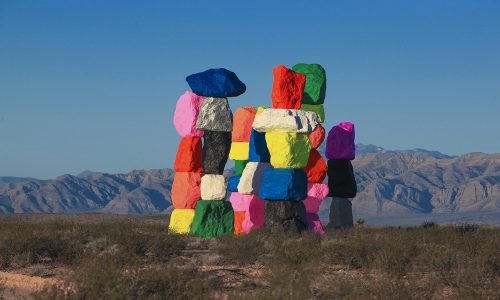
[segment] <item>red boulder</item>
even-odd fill
[[[310,141],[311,141],[312,147],[313,149],[317,149],[323,142],[326,134],[325,129],[322,125],[318,123],[318,124],[314,130],[310,133],[307,134]]]
[[[308,182],[317,183],[321,183],[325,179],[327,172],[328,168],[326,163],[319,152],[315,149],[312,149],[309,158],[308,163],[304,170],[307,174]]]
[[[256,108],[251,106],[246,107],[239,107],[233,115],[233,121],[232,142],[250,142],[250,137],[252,130],[252,126],[256,113]]]
[[[302,103],[302,99],[306,77],[305,75],[297,73],[287,68],[283,65],[279,65],[273,69],[274,79],[272,90],[272,102],[273,108],[296,109],[300,109]]]
[[[181,139],[174,164],[174,170],[177,172],[191,172],[202,173],[202,142],[200,137],[186,136]]]

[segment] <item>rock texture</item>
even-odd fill
[[[245,167],[248,162],[248,160],[235,160],[235,166],[234,168],[236,177],[237,176],[241,176]]]
[[[223,200],[226,198],[227,182],[226,178],[222,175],[206,174],[201,178],[201,183],[200,187],[201,191],[201,198],[204,200]]]
[[[234,214],[231,205],[228,201],[209,201],[203,200],[198,202],[191,228],[191,234],[203,237],[214,237],[227,234],[233,234],[234,226]]]
[[[203,136],[203,131],[197,130],[196,125],[200,107],[205,97],[197,95],[190,91],[186,91],[183,95],[181,95],[177,102],[173,121],[176,129],[178,133],[181,137],[190,136]]]
[[[302,98],[306,77],[305,75],[297,73],[287,68],[283,65],[279,65],[273,69],[274,80],[272,90],[272,102],[273,108],[299,109],[302,103]]]
[[[273,167],[278,168],[297,168],[297,169],[306,167],[309,159],[309,153],[311,149],[311,144],[306,134],[300,133],[269,132],[268,132],[265,137],[267,146],[270,153],[270,162]]]
[[[229,159],[234,160],[248,160],[249,158],[249,142],[235,142],[233,141],[231,145],[229,156]]]
[[[307,196],[307,177],[304,171],[300,169],[281,169],[271,168],[264,171],[264,175],[262,181],[259,192],[259,197],[265,200],[282,201],[299,201],[304,200]]]
[[[342,122],[335,126],[329,131],[327,141],[326,150],[325,154],[328,159],[340,159],[353,160],[355,157],[355,133],[354,124],[350,122]]]
[[[309,139],[311,142],[311,146],[313,149],[317,149],[323,142],[325,138],[325,134],[326,132],[324,127],[320,124],[318,124],[318,126],[311,132],[307,134]]]
[[[232,132],[233,123],[233,115],[226,98],[222,98],[206,97],[202,103],[200,109],[198,116],[197,123],[197,129],[201,130]]]
[[[203,139],[204,139],[204,142],[202,150],[203,161],[202,164],[203,169],[203,173],[208,174],[223,174],[226,162],[227,162],[231,146],[231,132],[213,131],[205,131]]]
[[[269,163],[253,162],[248,162],[243,172],[240,180],[238,186],[238,192],[241,194],[259,194],[259,190],[261,183],[261,181],[264,175],[264,171],[272,167]]]
[[[265,133],[261,133],[256,131],[257,130],[252,130],[249,145],[249,161],[254,162],[265,162],[270,163],[270,154],[266,142]]]
[[[293,109],[266,109],[255,117],[253,124],[254,129],[260,132],[286,132],[309,133],[313,131],[320,122],[318,116],[315,112]]]
[[[233,118],[232,142],[249,142],[252,129],[252,125],[256,114],[257,109],[251,106],[246,107],[239,107],[235,112]]]
[[[171,215],[169,225],[169,233],[188,234],[190,231],[194,216],[195,210],[193,209],[174,209]]]
[[[313,112],[317,114],[319,121],[319,122],[323,123],[325,119],[325,114],[324,107],[323,105],[307,104],[302,104],[301,106],[301,110],[307,111],[309,112]]]
[[[174,170],[177,172],[191,172],[202,173],[202,142],[200,137],[185,136],[187,137],[182,138],[179,144],[178,149],[174,163]]]
[[[210,97],[234,97],[243,94],[246,90],[245,84],[237,77],[235,73],[223,68],[218,68],[214,69],[210,69],[203,72],[193,74],[188,76],[186,79],[190,87],[195,94]]]
[[[353,227],[352,203],[348,198],[333,197],[332,200],[330,210],[328,227],[339,229],[344,229]]]
[[[227,190],[231,192],[238,192],[238,185],[240,181],[241,177],[242,176],[233,176],[228,179],[228,181]]]
[[[307,198],[303,202],[305,206],[307,213],[312,213],[316,214],[319,212],[320,206],[322,202],[328,194],[329,189],[327,185],[322,183],[308,183],[307,188]]]
[[[318,215],[314,213],[307,213],[306,216],[308,224],[308,229],[321,235],[325,235],[325,231],[322,225]]]
[[[264,201],[256,195],[252,194],[248,195],[244,195],[239,193],[232,193],[230,197],[230,202],[235,212],[245,212],[245,216],[241,224],[243,232],[248,233],[252,230],[257,228],[261,228],[264,224]]]
[[[321,155],[316,149],[312,149],[310,153],[309,159],[307,164],[304,170],[307,174],[308,182],[319,183],[323,182],[326,176],[327,172],[327,164],[324,160]]]
[[[298,73],[302,74],[306,76],[306,80],[304,88],[302,103],[309,104],[323,104],[324,102],[326,90],[326,73],[324,69],[321,65],[317,64],[305,64],[301,63],[293,66],[292,70]]]
[[[265,225],[273,230],[281,230],[288,232],[300,233],[308,229],[308,224],[304,206],[302,202],[279,201],[265,201],[264,221]]]
[[[355,198],[357,191],[357,187],[353,170],[353,167],[350,160],[334,160],[330,159],[328,162],[328,177],[329,197]]]
[[[196,207],[196,203],[201,199],[200,185],[201,181],[201,173],[185,172],[177,172],[175,175],[171,190],[171,197],[174,208],[179,209],[193,209]]]

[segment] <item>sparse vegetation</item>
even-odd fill
[[[241,236],[226,236],[213,239],[204,239],[188,236],[169,235],[166,229],[167,217],[144,216],[139,218],[113,217],[112,221],[95,221],[99,216],[89,215],[85,218],[72,216],[32,218],[11,220],[0,216],[0,267],[2,271],[28,273],[27,269],[42,275],[44,268],[68,268],[68,272],[58,275],[64,283],[33,293],[36,299],[177,299],[221,298],[226,294],[231,299],[321,299],[344,298],[383,299],[433,298],[496,299],[500,285],[500,229],[468,225],[442,226],[426,224],[413,228],[374,228],[366,225],[343,231],[329,231],[324,239],[315,234],[290,235],[274,231],[262,230]]]

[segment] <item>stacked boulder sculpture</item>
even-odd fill
[[[332,201],[330,211],[330,221],[329,226],[335,228],[348,228],[353,226],[352,205],[349,198],[355,198],[357,191],[357,187],[351,162],[355,157],[355,135],[354,124],[349,122],[342,122],[332,128],[328,134],[326,152],[325,154],[328,159],[328,184],[330,191],[328,196],[332,197]]]
[[[327,195],[333,197],[329,225],[335,228],[346,228],[353,225],[350,199],[356,195],[356,186],[351,161],[355,156],[354,135],[354,124],[347,122],[340,123],[329,131],[326,148],[327,164],[318,150],[325,139],[326,132],[322,124],[325,120],[324,105],[326,89],[326,71],[318,64],[298,64],[289,69],[281,64],[273,69],[274,78],[271,95],[272,107],[240,107],[232,114],[227,98],[238,96],[245,92],[246,87],[233,72],[223,69],[212,69],[186,77],[191,90],[184,93],[177,102],[174,118],[174,124],[181,138],[174,166],[176,173],[172,187],[172,202],[174,207],[169,226],[171,232],[185,234],[189,233],[204,237],[212,237],[224,234],[243,234],[264,226],[299,233],[307,229],[324,235],[324,230],[318,215],[320,205]],[[228,158],[235,162],[235,175],[226,180],[223,173]],[[324,182],[328,173],[328,186]],[[227,191],[230,195],[227,202]]]
[[[174,118],[174,123],[180,135],[188,133],[181,141],[174,166],[176,173],[172,190],[172,195],[174,206],[169,227],[170,231],[178,233],[190,233],[205,237],[211,237],[233,232],[234,214],[230,203],[226,201],[227,181],[223,174],[231,146],[231,134],[233,127],[233,116],[227,98],[238,96],[245,92],[246,87],[233,72],[222,68],[209,70],[191,75],[185,79],[193,92],[186,92],[178,101]],[[189,175],[181,174],[183,171]],[[196,172],[197,176],[191,175]]]

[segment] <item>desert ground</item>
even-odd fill
[[[416,227],[376,227],[358,224],[351,230],[328,230],[324,237],[309,232],[299,235],[264,229],[242,236],[227,236],[211,239],[167,234],[168,217],[164,215],[44,214],[20,214],[16,215],[0,215],[0,298],[13,299],[291,299],[498,299],[500,288],[500,228],[470,225],[453,225],[448,226],[426,223]]]

